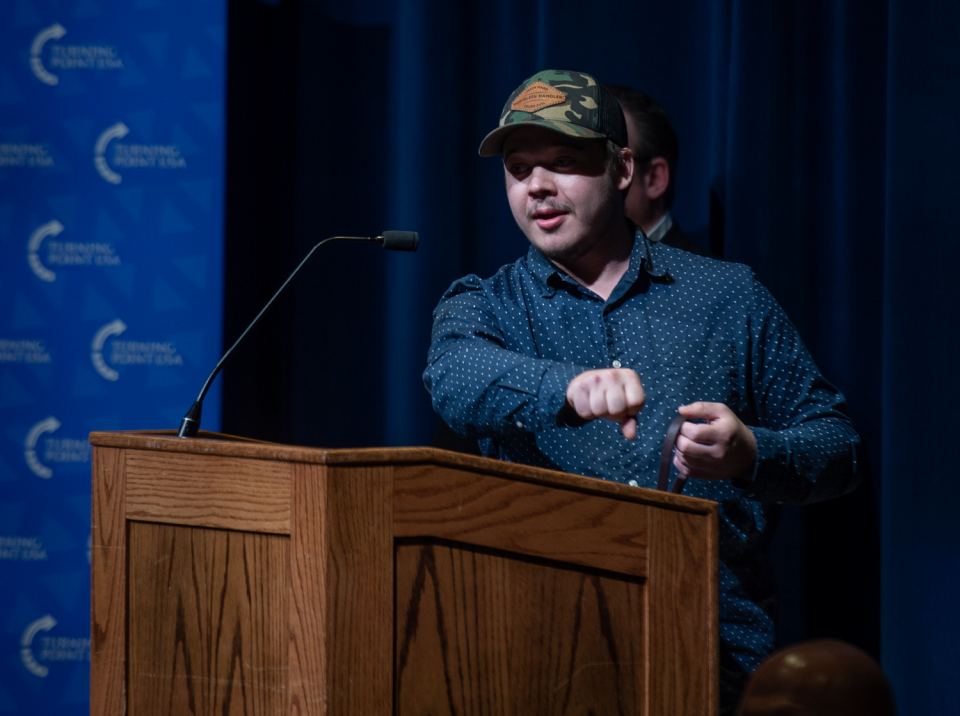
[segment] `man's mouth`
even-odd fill
[[[543,208],[535,210],[532,214],[532,217],[540,228],[546,230],[557,228],[564,220],[568,212],[562,210],[551,208]]]

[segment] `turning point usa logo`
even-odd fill
[[[59,78],[49,70],[114,70],[123,69],[123,64],[114,46],[89,44],[83,45],[65,45],[48,42],[59,40],[68,32],[59,22],[38,32],[34,38],[30,50],[30,67],[35,77],[43,83],[52,86],[58,84]],[[44,64],[44,54],[48,55]]]
[[[113,366],[157,366],[166,367],[183,365],[183,357],[178,353],[175,343],[168,341],[128,341],[112,340],[108,351],[107,343],[108,339],[119,336],[127,330],[127,325],[119,318],[99,328],[91,342],[91,362],[99,375],[109,381],[117,381],[121,375]],[[109,364],[105,355],[109,355]]]
[[[46,143],[12,143],[2,142],[0,146],[0,168],[12,168],[16,167],[40,169],[54,167],[54,160]]]
[[[90,638],[80,638],[37,636],[42,632],[50,632],[58,623],[52,615],[48,614],[30,623],[22,634],[20,642],[20,655],[22,664],[33,675],[44,679],[49,673],[49,667],[42,662],[79,661],[90,661]]]
[[[112,184],[120,184],[123,176],[115,169],[179,169],[187,167],[186,162],[181,155],[179,147],[175,145],[116,143],[112,145],[112,160],[107,159],[111,154],[108,149],[113,141],[125,138],[131,130],[122,122],[118,122],[102,132],[94,146],[94,165],[102,178]]]
[[[30,470],[39,477],[49,480],[53,475],[53,470],[46,463],[87,463],[91,461],[92,448],[87,439],[75,438],[56,438],[48,437],[44,440],[42,450],[39,448],[40,438],[46,434],[52,434],[60,428],[61,424],[53,415],[32,426],[26,436],[24,443],[24,459]]]
[[[32,232],[27,245],[27,261],[33,273],[43,282],[54,282],[57,275],[47,266],[116,266],[121,263],[112,244],[97,242],[52,241],[66,229],[58,220],[54,219],[40,226]],[[41,243],[48,237],[52,239],[46,243],[46,264],[41,260],[40,253]]]

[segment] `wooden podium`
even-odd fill
[[[673,716],[717,714],[718,703],[717,508],[714,503],[583,477],[426,448],[323,450],[237,440],[205,432],[192,440],[159,433],[93,433],[91,715],[96,716],[193,714],[547,716],[555,714]]]

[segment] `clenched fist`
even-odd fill
[[[568,385],[566,392],[567,403],[581,418],[588,420],[603,418],[619,423],[624,437],[631,440],[636,439],[637,429],[636,416],[645,404],[645,393],[639,377],[634,370],[625,369],[602,369],[585,371],[574,378]]]

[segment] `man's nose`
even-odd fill
[[[528,184],[528,190],[531,196],[542,197],[556,194],[556,185],[552,173],[540,166],[537,166],[532,169]]]

